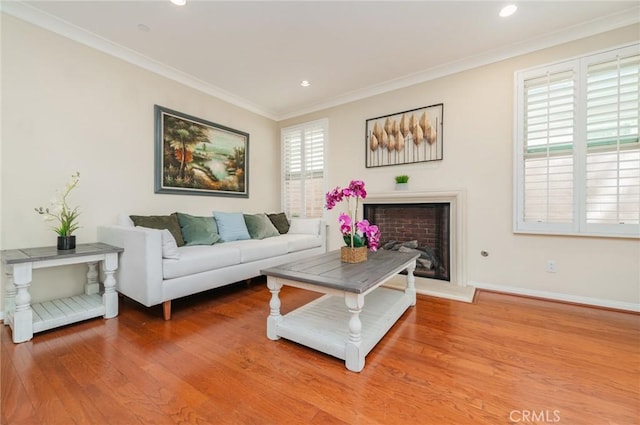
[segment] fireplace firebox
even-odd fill
[[[412,251],[416,250],[420,253],[414,273],[417,276],[446,281],[450,281],[450,203],[407,203],[399,204],[395,203],[383,204],[364,204],[364,218],[379,227],[381,233],[380,248],[384,249],[404,251]]]

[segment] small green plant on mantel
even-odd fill
[[[395,177],[395,179],[396,183],[400,184],[405,183],[407,183],[409,179],[409,176],[407,175],[399,175]]]

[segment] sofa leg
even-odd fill
[[[164,320],[168,321],[171,317],[171,300],[169,300],[164,302],[163,303],[163,310]]]

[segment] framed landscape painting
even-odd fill
[[[248,160],[249,134],[159,106],[155,104],[155,193],[219,196],[248,197]]]
[[[378,117],[366,120],[365,131],[365,154],[367,168],[440,160],[443,160],[443,103]]]

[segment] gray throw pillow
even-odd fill
[[[288,233],[290,225],[285,213],[283,211],[282,213],[272,214],[267,214],[267,216],[272,223],[276,228],[280,234],[284,234]]]
[[[165,229],[169,230],[176,241],[178,247],[185,245],[177,215],[177,213],[174,213],[168,216],[143,216],[131,215],[130,217],[136,227],[137,226],[161,230]]]
[[[279,236],[280,234],[276,227],[272,223],[266,215],[266,214],[261,213],[252,215],[244,214],[244,218],[247,228],[252,239],[262,239],[275,236]]]
[[[213,216],[195,216],[183,213],[177,213],[179,222],[184,240],[186,246],[195,245],[212,245],[221,240],[216,223]]]

